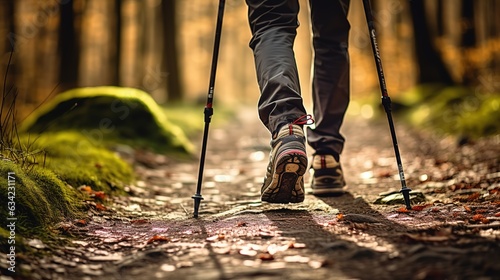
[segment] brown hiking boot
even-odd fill
[[[333,155],[315,155],[313,158],[312,168],[314,171],[312,178],[311,186],[313,194],[319,196],[338,195],[344,193],[346,184],[344,178],[341,166],[339,162],[335,158]]]
[[[261,200],[272,203],[298,203],[304,201],[304,181],[303,177],[307,168],[307,158],[305,144],[305,138],[302,126],[291,123],[287,125],[284,125],[274,137],[271,143],[270,161],[268,165],[264,183],[261,190]]]

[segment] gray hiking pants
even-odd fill
[[[259,118],[272,134],[284,124],[289,123],[306,114],[301,95],[298,73],[293,50],[293,46],[298,25],[298,16],[299,7],[298,0],[246,0],[248,7],[248,15],[252,36],[250,46],[253,51],[258,82],[261,93],[258,105]],[[312,90],[313,98],[313,115],[315,122],[315,128],[308,128],[307,135],[307,140],[310,146],[315,150],[315,154],[340,154],[343,148],[344,138],[340,133],[340,129],[349,101],[349,70],[348,37],[350,25],[347,19],[349,0],[309,0],[313,39],[314,58]]]

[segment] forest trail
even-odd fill
[[[105,209],[100,209],[90,200],[89,218],[83,223],[76,222],[69,226],[68,233],[74,237],[69,245],[55,249],[49,245],[40,246],[40,252],[50,253],[23,266],[32,270],[35,279],[229,279],[497,279],[500,274],[500,206],[499,137],[493,137],[459,147],[452,138],[441,139],[433,135],[409,129],[403,125],[396,126],[408,186],[425,197],[424,201],[414,203],[414,210],[405,211],[402,204],[374,204],[381,194],[401,189],[388,127],[384,119],[370,120],[348,115],[344,127],[347,143],[341,159],[348,184],[348,193],[337,197],[319,198],[308,194],[304,203],[289,205],[261,203],[259,195],[269,153],[269,134],[259,122],[255,112],[247,108],[224,127],[212,127],[210,132],[202,193],[203,197],[198,220],[193,218],[193,201],[190,197],[195,193],[199,161],[176,161],[161,155],[137,152],[133,158],[140,180],[133,186],[128,187],[131,197],[114,197]]]

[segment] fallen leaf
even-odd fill
[[[482,220],[481,218],[481,223],[486,224],[490,223],[490,220],[487,218],[483,218]]]
[[[397,211],[397,212],[402,213],[407,213],[410,211],[405,207],[400,207]]]
[[[86,185],[83,185],[78,188],[78,189],[83,192],[85,192],[89,194],[91,194],[93,191],[91,187]]]
[[[148,244],[152,243],[156,241],[163,241],[167,242],[170,241],[170,238],[165,236],[158,235],[154,235],[154,236],[150,238],[147,242],[147,244]]]
[[[470,194],[467,198],[468,201],[472,201],[477,200],[480,196],[480,194],[478,193],[472,193],[474,194]]]
[[[343,219],[344,215],[342,213],[338,213],[340,214],[337,214],[336,218],[337,216],[337,220],[339,220],[339,221]]]
[[[85,226],[87,223],[85,220],[81,219],[79,221],[78,219],[75,223],[76,225],[81,226]]]
[[[475,214],[472,218],[473,221],[480,221],[486,218],[481,214]]]
[[[132,219],[131,224],[136,225],[146,224],[150,222],[149,221],[144,219],[139,219],[137,220],[133,220]]]
[[[103,200],[106,198],[106,194],[105,193],[101,191],[96,191],[98,192],[94,192],[93,194],[95,198]]]
[[[490,192],[488,193],[492,194],[496,194],[500,192],[500,189],[496,188],[488,191]]]
[[[95,205],[97,210],[102,211],[104,211],[108,209],[103,205],[99,203],[95,203],[97,204]]]
[[[265,261],[269,261],[274,260],[274,256],[271,254],[267,252],[265,253],[259,253],[257,257],[257,258],[262,260]]]
[[[429,206],[429,204],[425,204],[423,205],[416,205],[412,206],[412,210],[417,211],[421,211],[425,208]]]
[[[500,212],[498,212],[493,215],[496,217],[500,217]]]
[[[239,222],[237,225],[237,227],[243,227],[247,226],[247,223],[245,222]]]
[[[464,205],[464,209],[468,212],[471,212],[471,208],[468,206]]]

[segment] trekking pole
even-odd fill
[[[204,111],[204,120],[205,124],[201,152],[198,179],[196,193],[192,197],[194,200],[194,217],[197,218],[200,204],[203,199],[201,192],[203,175],[204,165],[205,160],[208,137],[209,126],[213,112],[212,104],[213,100],[214,88],[216,73],[222,26],[225,0],[220,0],[219,4],[216,27],[212,61],[208,92],[207,102]]]
[[[370,34],[371,44],[377,70],[380,88],[382,95],[382,104],[385,110],[388,120],[397,163],[398,167],[399,175],[402,187],[400,191],[403,195],[406,207],[409,211],[411,209],[409,192],[412,190],[406,186],[405,175],[404,177],[403,167],[399,150],[393,121],[391,111],[391,100],[388,94],[380,56],[380,54],[376,38],[374,24],[374,20],[369,0],[363,0],[363,4],[368,27],[369,32]]]

